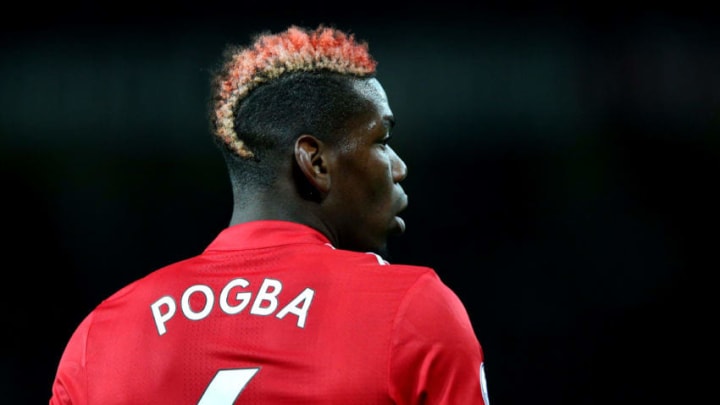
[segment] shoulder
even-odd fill
[[[440,278],[434,270],[430,269],[420,274],[406,294],[402,305],[399,309],[396,328],[400,332],[412,335],[423,336],[428,342],[439,341],[469,341],[474,344],[476,340],[473,327],[464,304],[455,292],[446,284]]]
[[[405,285],[408,294],[414,291],[426,291],[430,289],[437,289],[444,290],[446,287],[433,267],[400,263],[392,263],[374,253],[368,252],[364,253],[360,252],[344,251],[337,250],[330,256],[334,257],[328,262],[332,267],[332,273],[341,268],[344,272],[354,273],[358,277],[371,277],[370,281],[379,286],[380,284]]]
[[[389,272],[404,272],[409,274],[418,275],[426,274],[437,279],[437,274],[433,268],[426,266],[397,263],[392,263],[376,253],[370,252],[361,252],[333,249],[331,254],[335,259],[340,260],[352,265],[357,265],[358,267],[371,268]]]
[[[436,328],[440,324],[447,326],[446,330],[450,335],[461,331],[463,336],[468,336],[474,340],[474,333],[464,304],[453,290],[443,281],[434,268],[426,266],[406,264],[393,264],[373,253],[345,252],[343,261],[348,264],[352,263],[355,271],[364,268],[373,273],[373,285],[390,285],[402,290],[402,298],[397,309],[396,321],[400,327],[417,328],[427,335],[429,329],[439,331],[444,328]]]

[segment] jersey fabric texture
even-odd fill
[[[52,388],[51,405],[171,404],[175,405],[290,404],[487,404],[481,388],[483,353],[463,304],[430,267],[389,264],[377,255],[335,249],[324,235],[305,225],[281,221],[255,221],[225,228],[201,254],[160,269],[128,285],[98,305],[77,327],[62,354]]]

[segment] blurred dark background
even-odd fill
[[[114,290],[162,265],[200,252],[229,221],[232,199],[222,160],[210,141],[205,112],[210,72],[226,42],[247,42],[256,31],[284,29],[290,23],[313,26],[321,22],[348,29],[369,43],[398,122],[393,143],[410,168],[405,187],[410,197],[405,236],[392,240],[393,262],[431,265],[465,302],[486,354],[486,368],[492,404],[643,404],[687,401],[715,383],[702,370],[710,363],[711,332],[716,321],[712,274],[718,270],[718,170],[720,166],[720,30],[716,13],[689,1],[662,6],[627,3],[512,3],[412,2],[312,3],[175,2],[160,6],[150,3],[73,1],[47,4],[24,3],[3,11],[0,65],[0,161],[3,195],[3,335],[0,402],[11,404],[47,403],[55,368],[67,339],[84,315]]]

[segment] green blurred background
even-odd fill
[[[484,349],[492,405],[547,404],[647,404],[663,401],[685,401],[712,383],[698,370],[706,362],[715,303],[710,276],[718,269],[718,214],[717,177],[720,166],[720,30],[716,13],[690,2],[665,6],[625,3],[595,4],[464,2],[418,3],[405,2],[321,3],[176,2],[171,4],[77,1],[42,5],[20,4],[3,14],[0,65],[0,163],[3,189],[4,323],[5,345],[0,372],[3,404],[47,403],[55,367],[67,339],[84,315],[114,290],[162,265],[200,252],[230,220],[231,194],[221,157],[210,140],[206,118],[209,72],[226,43],[246,42],[259,30],[281,30],[291,23],[312,26],[322,22],[350,30],[368,42],[397,119],[394,147],[410,167],[405,186],[410,198],[406,235],[391,241],[392,261],[433,266],[465,302]]]

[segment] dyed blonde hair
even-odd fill
[[[254,154],[236,132],[235,127],[237,106],[255,88],[287,73],[303,71],[307,72],[320,71],[327,71],[363,77],[375,74],[377,62],[369,55],[367,42],[355,41],[354,35],[322,25],[312,30],[293,25],[283,32],[275,34],[265,33],[257,36],[248,47],[231,46],[226,49],[224,62],[219,73],[213,80],[213,112],[211,116],[213,133],[232,151],[242,158],[252,158]]]

